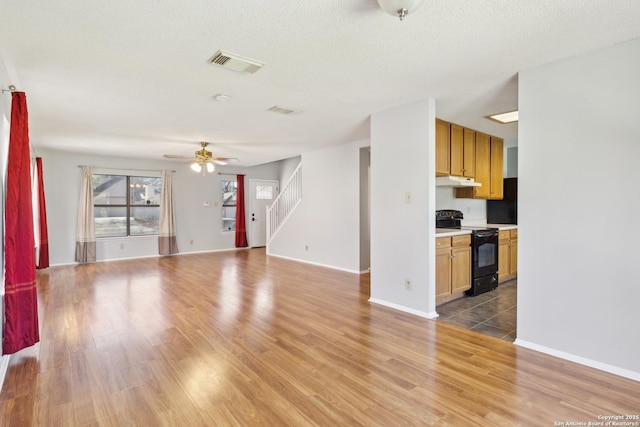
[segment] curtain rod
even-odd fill
[[[228,175],[232,176],[243,175],[244,177],[244,174],[240,174],[228,173],[218,172],[218,175]]]
[[[146,169],[126,168],[118,168],[108,167],[94,166],[82,165],[78,165],[78,167],[82,167],[87,166],[93,168],[99,169],[116,170],[125,170],[136,171],[157,172],[162,172],[163,170],[150,169]],[[174,173],[177,171],[173,170],[169,170]]]
[[[8,92],[12,93],[17,91],[16,86],[12,85],[10,85],[9,84],[8,89],[2,89],[2,93]]]

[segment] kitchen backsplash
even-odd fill
[[[453,209],[461,211],[464,217],[463,225],[469,226],[486,224],[486,200],[478,199],[471,199],[455,198],[455,189],[448,187],[436,187],[436,210],[447,209]]]

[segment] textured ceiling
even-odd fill
[[[330,0],[316,1],[270,0],[225,1],[219,0],[59,0],[51,3],[26,0],[0,0],[0,49],[14,85],[27,93],[32,145],[74,151],[158,158],[163,154],[192,155],[200,141],[209,141],[215,156],[239,157],[242,165],[254,165],[293,156],[322,147],[369,137],[369,114],[430,96],[436,99],[438,117],[515,141],[518,125],[498,125],[483,116],[517,108],[517,75],[519,71],[640,36],[640,0],[484,0],[426,0],[419,10],[402,21],[382,12],[375,0]],[[251,76],[216,67],[207,62],[220,48],[264,62],[264,68]],[[304,112],[296,115],[279,115],[266,110],[275,105]],[[218,102],[213,97],[220,92],[232,96],[229,102]]]

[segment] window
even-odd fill
[[[256,186],[255,188],[256,195],[256,199],[261,200],[269,200],[273,199],[273,187],[271,186]]]
[[[162,182],[161,177],[148,177],[94,174],[93,179],[94,212],[96,237],[112,237],[157,235],[159,230],[159,206]]]
[[[226,232],[234,232],[236,228],[236,212],[237,190],[237,181],[223,180],[221,181],[222,207],[222,229]]]

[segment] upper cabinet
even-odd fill
[[[488,199],[490,196],[491,170],[490,166],[491,162],[491,151],[490,136],[484,133],[476,132],[475,139],[475,182],[480,183],[481,187],[469,187],[456,189],[456,197],[473,198]]]
[[[495,199],[502,200],[504,195],[503,188],[503,174],[504,167],[503,152],[504,154],[503,145],[504,147],[503,139],[495,137],[491,137],[490,148],[491,155],[490,156],[490,194],[489,199]]]
[[[463,172],[463,176],[471,178],[475,178],[475,144],[476,132],[470,129],[464,128],[463,131],[463,163],[464,167]]]
[[[445,176],[449,175],[473,178],[475,174],[475,131],[438,119],[436,119],[436,176]]]
[[[503,199],[503,139],[495,137],[480,132],[468,131],[473,132],[475,141],[474,148],[474,162],[473,176],[468,176],[474,178],[475,182],[480,183],[481,187],[472,187],[456,188],[456,198],[497,199]],[[470,140],[471,136],[467,139]]]
[[[450,140],[450,123],[437,119],[436,120],[436,176],[445,176],[450,174],[451,162],[450,155],[451,151]]]

